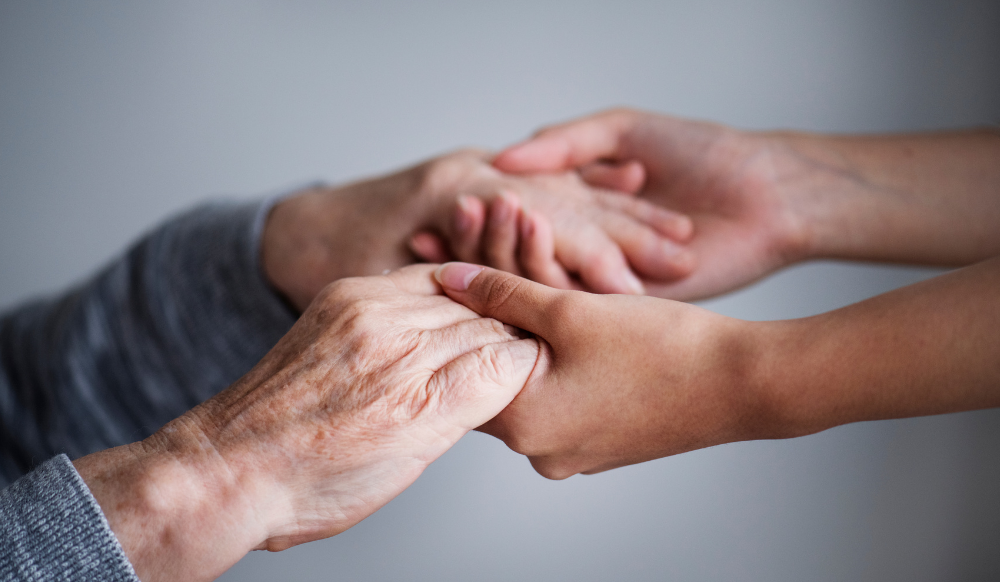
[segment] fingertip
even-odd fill
[[[456,203],[456,207],[453,216],[453,227],[457,235],[461,236],[467,234],[471,229],[473,218],[471,208],[470,197],[466,195],[462,195],[457,198]]]
[[[560,170],[564,168],[568,154],[568,145],[561,141],[544,137],[536,137],[511,146],[500,152],[493,161],[493,166],[501,171],[509,173],[523,173]]]
[[[641,295],[645,295],[646,293],[645,287],[641,280],[634,274],[630,268],[626,267],[621,274],[621,279],[627,294]]]
[[[689,216],[680,214],[674,215],[671,237],[678,242],[686,242],[690,241],[694,234],[694,222]]]
[[[442,265],[434,271],[434,277],[443,288],[449,290],[462,292],[468,290],[473,279],[483,271],[484,267],[460,262],[450,262]]]
[[[425,261],[433,263],[439,263],[447,261],[450,258],[447,251],[443,240],[437,235],[428,231],[423,231],[415,234],[408,240],[408,248],[419,258]]]
[[[622,174],[621,184],[622,186],[621,191],[631,194],[636,194],[642,189],[646,181],[646,173],[645,166],[640,162],[636,160],[630,160],[622,164],[621,170]]]
[[[645,182],[645,170],[642,164],[634,160],[621,163],[603,161],[590,164],[579,169],[580,177],[590,185],[596,187],[614,191],[618,194],[635,195],[643,186]]]
[[[535,223],[530,212],[529,212],[523,208],[521,208],[518,214],[518,222],[519,232],[522,239],[522,243],[532,238],[536,229]]]

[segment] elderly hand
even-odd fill
[[[228,389],[169,424],[144,441],[81,458],[75,462],[142,580],[212,580],[253,548],[277,550],[340,533],[380,508],[414,481],[428,465],[472,429],[489,420],[516,396],[536,364],[538,343],[491,319],[485,319],[441,295],[430,266],[414,266],[387,276],[342,280],[324,289],[292,329],[256,367]]]
[[[554,262],[552,251],[529,249],[528,257],[550,257],[526,261],[523,271],[551,284],[570,285],[563,266],[580,277],[587,288],[604,292],[641,293],[643,288],[629,267],[630,263],[643,274],[661,279],[673,279],[687,274],[692,268],[690,254],[680,245],[691,233],[688,218],[627,196],[589,188],[574,174],[540,177],[505,176],[490,165],[486,152],[466,150],[445,155],[386,177],[364,181],[334,189],[319,187],[288,198],[275,205],[265,224],[261,246],[261,262],[268,281],[302,311],[325,285],[342,277],[374,275],[412,263],[415,255],[435,263],[453,256],[470,261],[484,261],[519,272],[517,261],[505,261],[517,239],[518,205],[529,207],[554,237],[559,263]],[[493,220],[484,225],[485,204],[491,204]],[[456,205],[466,212],[454,213]]]
[[[523,390],[505,410],[479,430],[495,435],[517,452],[527,455],[536,471],[549,478],[564,478],[577,473],[592,473],[704,447],[758,436],[767,417],[767,399],[760,398],[747,375],[755,363],[755,343],[746,340],[748,323],[714,314],[695,306],[655,298],[594,294],[553,289],[500,271],[462,263],[448,263],[436,273],[448,296],[478,312],[535,333],[542,345],[539,364]]]
[[[593,185],[638,192],[639,198],[690,216],[694,224],[694,234],[689,244],[696,266],[690,276],[671,282],[646,281],[648,292],[659,297],[688,300],[712,296],[743,286],[793,261],[806,258],[809,244],[805,212],[794,194],[804,188],[780,188],[783,179],[806,176],[808,164],[769,135],[742,132],[714,124],[688,121],[666,116],[631,110],[612,110],[541,130],[531,139],[499,153],[494,165],[503,171],[516,173],[559,172],[576,169]]]

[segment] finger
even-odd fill
[[[603,230],[592,224],[588,224],[574,233],[556,241],[556,255],[560,263],[569,271],[577,274],[588,289],[598,293],[645,294],[644,286],[632,271],[620,247]]]
[[[450,260],[451,256],[442,238],[433,232],[427,231],[422,231],[413,235],[408,242],[408,246],[412,253],[422,260],[433,263],[442,263]]]
[[[458,427],[462,433],[455,436],[456,441],[466,432],[488,421],[501,412],[517,395],[524,386],[539,361],[539,342],[534,338],[490,344],[461,356],[446,365],[433,375],[427,389],[438,392],[441,397],[442,420],[451,426]]]
[[[518,228],[517,222],[520,206],[520,200],[513,193],[506,191],[501,191],[500,195],[491,202],[482,241],[482,253],[485,264],[518,275],[520,271],[517,262]]]
[[[396,289],[407,294],[426,296],[441,295],[442,289],[433,275],[439,265],[415,264],[385,274],[384,277],[393,284]],[[364,278],[351,279],[362,282],[370,279]]]
[[[597,198],[601,206],[623,212],[652,227],[660,233],[678,242],[685,242],[691,239],[694,233],[693,221],[687,215],[673,211],[640,198],[613,193],[600,193]]]
[[[564,292],[496,269],[463,263],[448,263],[436,269],[434,276],[451,299],[486,317],[490,317],[544,337],[547,328],[546,321],[553,305]]]
[[[510,147],[498,154],[493,163],[496,168],[509,173],[551,172],[568,170],[606,158],[615,159],[620,156],[624,137],[634,126],[637,117],[630,111],[610,111],[545,129],[529,140]]]
[[[522,270],[528,278],[546,285],[561,289],[570,289],[574,288],[572,280],[555,256],[555,242],[551,224],[539,213],[522,210],[519,216],[520,244],[519,249],[519,263]]]
[[[608,162],[597,162],[581,167],[578,172],[584,181],[593,186],[630,194],[634,194],[641,190],[646,181],[646,174],[645,167],[635,159],[620,163]]]
[[[686,247],[661,235],[647,225],[638,222],[626,215],[615,212],[608,212],[600,217],[601,228],[626,257],[629,265],[637,272],[645,277],[659,281],[669,281],[678,279],[687,275],[694,269],[695,261],[693,253]]]
[[[483,202],[478,198],[471,196],[463,195],[458,198],[454,212],[452,223],[453,235],[451,243],[452,252],[460,261],[481,262],[481,252],[480,248],[486,212]]]
[[[489,344],[523,339],[523,333],[516,328],[492,318],[484,317],[474,314],[473,319],[468,319],[433,329],[426,330],[421,337],[421,349],[417,352],[420,366],[433,370],[440,369],[453,360],[465,354],[479,349]],[[466,306],[462,308],[471,312]],[[412,362],[403,365],[411,366]]]

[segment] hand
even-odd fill
[[[693,269],[692,255],[682,244],[691,237],[691,222],[687,217],[619,192],[596,189],[588,186],[574,172],[517,178],[497,174],[492,182],[485,182],[487,188],[459,198],[455,208],[451,230],[445,234],[451,243],[449,247],[437,237],[424,232],[415,238],[412,246],[425,260],[443,262],[453,259],[485,264],[559,288],[585,289],[603,293],[644,293],[643,285],[633,271],[652,281],[669,281],[684,277]]]
[[[612,110],[542,130],[526,142],[509,148],[496,157],[494,166],[509,173],[559,172],[576,169],[592,184],[607,188],[639,192],[639,198],[690,216],[694,224],[694,235],[688,245],[697,266],[688,277],[664,284],[646,281],[649,294],[672,299],[689,300],[716,295],[746,285],[787,264],[806,257],[809,245],[803,210],[788,189],[778,187],[780,176],[805,172],[800,159],[790,154],[773,136],[746,133],[721,126],[630,110]]]
[[[496,436],[517,452],[528,455],[533,467],[545,477],[560,479],[580,472],[591,473],[722,443],[753,438],[765,433],[766,421],[773,416],[747,376],[755,363],[756,342],[748,341],[748,323],[721,316],[695,306],[655,298],[592,294],[557,290],[496,270],[460,263],[448,263],[435,273],[449,297],[477,312],[534,333],[541,344],[539,363],[522,391],[506,409],[479,429]]]
[[[283,200],[272,209],[265,224],[261,244],[261,264],[268,281],[299,310],[304,310],[325,285],[342,277],[375,275],[413,263],[414,255],[433,262],[447,260],[449,247],[458,257],[479,261],[478,242],[482,231],[483,200],[510,200],[516,196],[551,219],[560,255],[589,287],[607,292],[642,293],[641,285],[629,268],[625,255],[641,268],[659,277],[672,278],[690,272],[690,256],[669,239],[682,240],[691,233],[687,218],[620,195],[592,191],[573,175],[541,178],[506,177],[489,164],[486,152],[462,149],[385,177],[367,180],[334,189],[320,186]],[[485,231],[492,240],[516,237],[516,207],[503,220],[492,221]],[[478,214],[480,219],[462,222],[452,218],[457,199]],[[498,253],[488,253],[480,259],[487,260]]]
[[[365,180],[335,188],[317,187],[289,197],[276,204],[267,217],[261,240],[261,265],[267,279],[298,311],[303,311],[327,284],[345,277],[377,275],[414,263],[414,257],[407,245],[408,240],[417,230],[442,227],[457,196],[467,188],[495,172],[489,169],[486,152],[470,149],[447,154],[387,176]]]
[[[521,339],[497,321],[483,318],[441,295],[430,266],[414,266],[384,277],[344,279],[324,289],[291,330],[254,369],[228,389],[169,424],[145,441],[81,458],[75,462],[142,580],[211,580],[253,548],[277,550],[342,532],[377,510],[413,482],[427,466],[473,428],[489,420],[516,396],[536,363],[539,345],[532,339]]]

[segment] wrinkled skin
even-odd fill
[[[276,550],[341,533],[378,509],[411,484],[424,469],[469,431],[492,418],[516,396],[537,364],[538,344],[494,320],[485,318],[443,296],[428,266],[413,266],[388,276],[342,280],[324,289],[286,336],[243,379],[141,442],[77,459],[76,466],[100,504],[129,557],[144,580],[212,580],[252,548]]]

